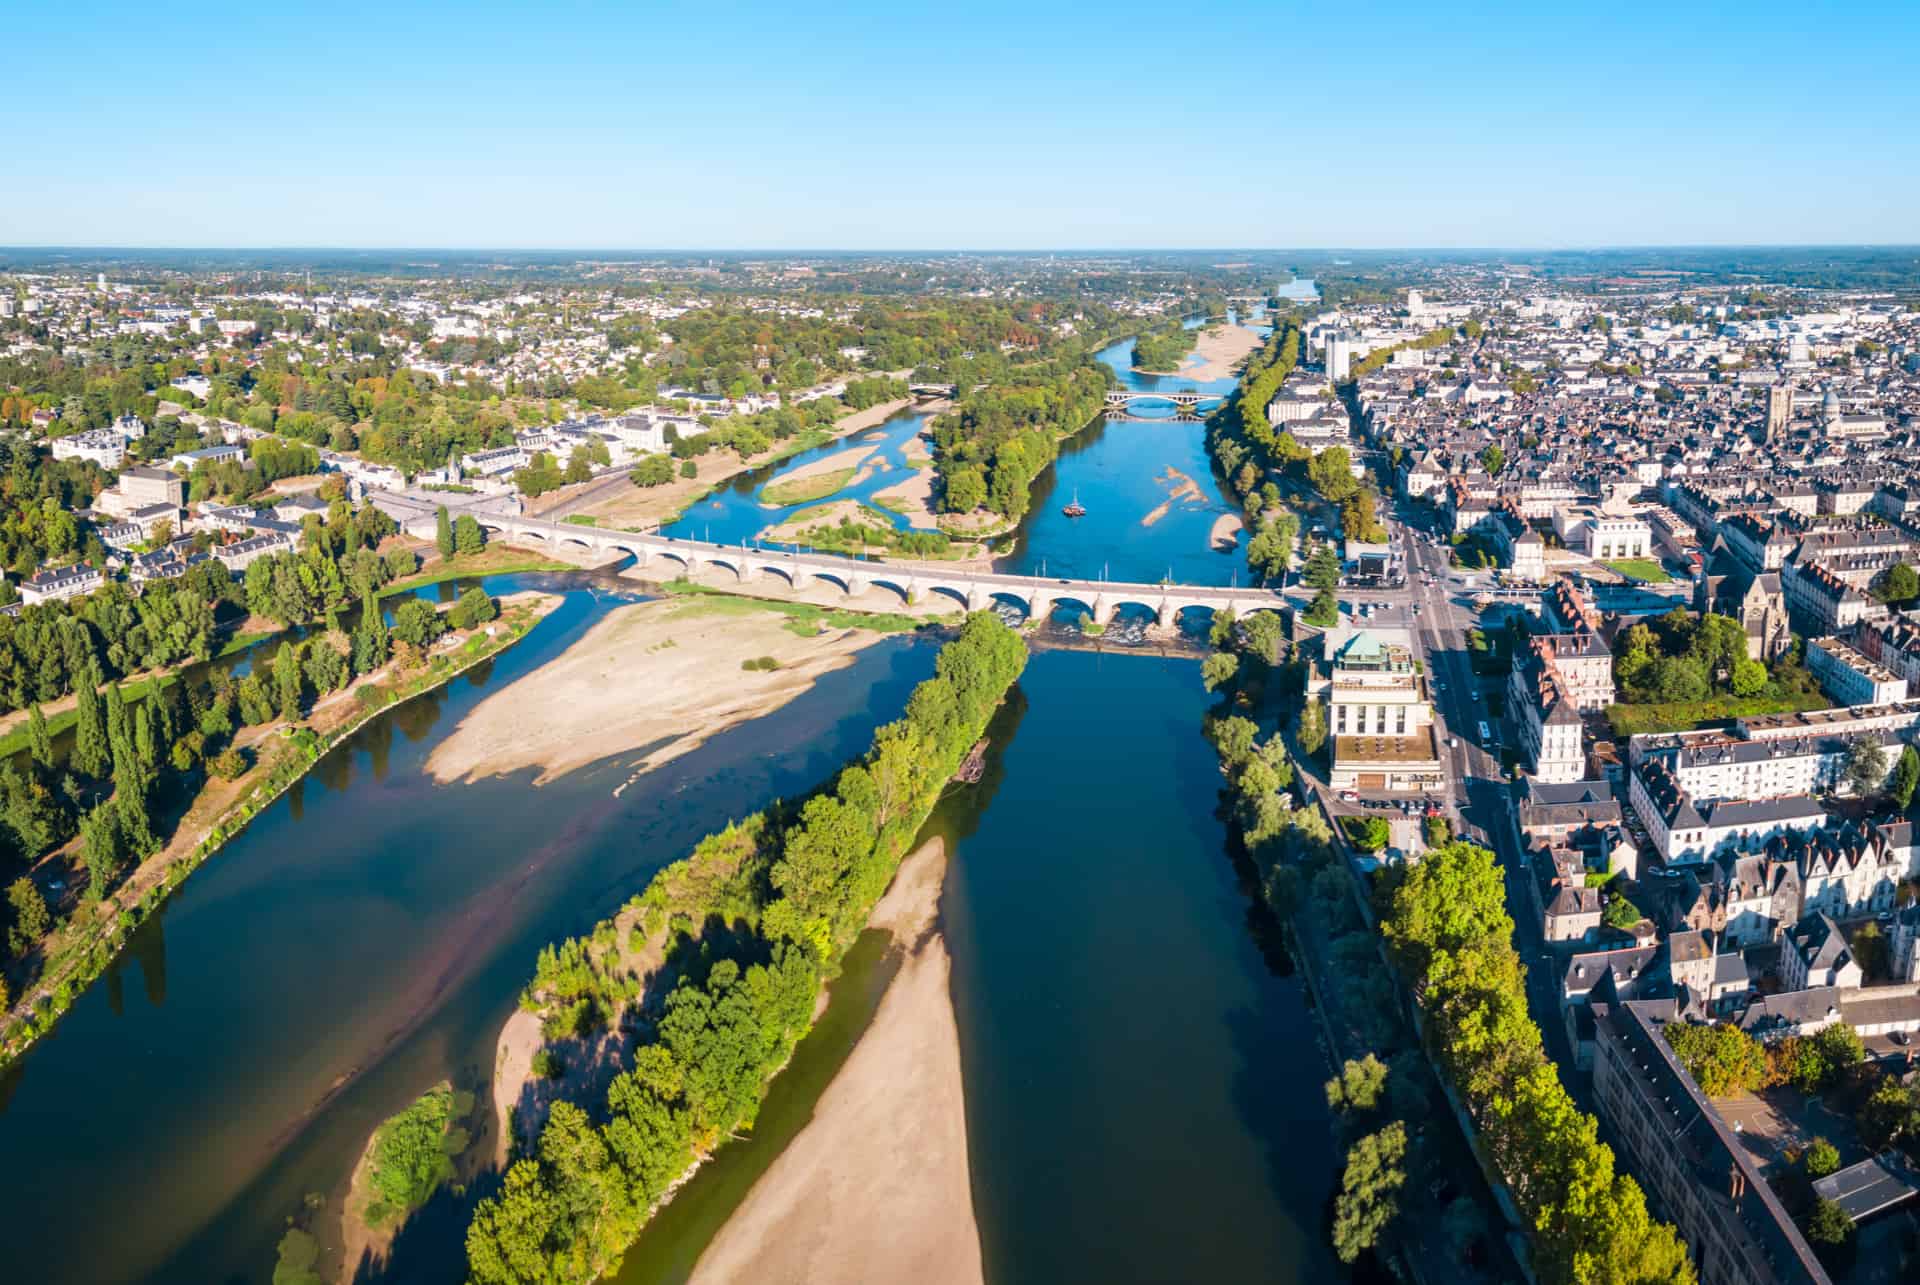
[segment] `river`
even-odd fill
[[[633,591],[618,581],[581,574],[494,577],[488,589],[550,588],[566,600],[528,639],[445,690],[377,718],[207,865],[141,932],[124,958],[0,1084],[0,1165],[16,1177],[0,1213],[11,1278],[41,1282],[267,1282],[279,1233],[309,1198],[327,1199],[330,1228],[342,1185],[372,1127],[435,1081],[484,1082],[497,1033],[544,942],[588,929],[702,834],[776,797],[810,787],[866,742],[931,666],[934,648],[911,638],[883,641],[777,713],[722,735],[613,795],[622,763],[603,761],[535,791],[525,777],[437,787],[422,771],[430,751],[486,693],[546,663]],[[1193,660],[1042,649],[998,722],[988,783],[935,815],[955,849],[948,904],[974,1188],[989,1282],[1171,1280],[1225,1275],[1311,1282],[1335,1276],[1320,1224],[1337,1171],[1318,1084],[1326,1076],[1300,986],[1264,944],[1212,813],[1220,778],[1198,728],[1204,700]],[[725,1148],[643,1240],[622,1281],[678,1279],[757,1171],[798,1127],[873,1008],[878,953],[868,952],[769,1104],[756,1141]],[[1089,509],[1139,503],[1128,470],[1173,464],[1219,503],[1195,423],[1114,423],[1077,438],[1042,487],[1079,486]],[[458,1281],[465,1205],[447,1195],[407,1230],[390,1280]],[[1219,561],[1173,516],[1143,527],[1137,513],[1112,527],[1113,576]],[[1045,519],[1044,492],[1012,558],[1090,557]],[[911,431],[901,416],[877,438],[894,451]]]

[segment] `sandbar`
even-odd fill
[[[645,746],[657,746],[632,766],[636,773],[649,770],[700,745],[716,733],[780,708],[883,635],[863,629],[840,629],[800,637],[785,616],[770,610],[742,610],[740,601],[690,597],[635,604],[611,612],[557,658],[478,703],[430,755],[426,770],[440,783],[540,769],[534,784],[543,784],[580,767]],[[743,671],[742,661],[770,655],[780,666],[772,671]]]
[[[984,1278],[967,1152],[963,1077],[949,980],[950,960],[940,923],[939,905],[947,864],[945,844],[935,837],[908,857],[873,914],[872,925],[889,931],[905,957],[871,1024],[815,1106],[813,1117],[760,1179],[699,1259],[691,1277],[692,1285],[740,1282],[865,1285],[877,1281],[911,1282],[915,1285],[978,1285]]]

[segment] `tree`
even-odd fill
[[[456,547],[449,512],[445,505],[439,505],[436,511],[436,547],[443,558],[453,556]]]
[[[30,877],[22,875],[8,886],[7,897],[11,922],[8,928],[8,946],[10,954],[17,956],[24,955],[44,938],[51,928],[51,916],[40,890]]]
[[[1490,475],[1497,476],[1502,470],[1505,458],[1503,449],[1496,443],[1490,443],[1482,452],[1479,458],[1482,465]]]
[[[670,456],[662,454],[645,456],[629,473],[629,479],[636,487],[647,488],[666,484],[672,481],[674,474],[673,463]]]
[[[1397,1122],[1356,1142],[1348,1154],[1341,1190],[1336,1200],[1333,1230],[1334,1247],[1342,1262],[1352,1263],[1366,1250],[1378,1243],[1379,1236],[1399,1212],[1399,1193],[1405,1182],[1406,1131],[1403,1123]]]
[[[1856,741],[1848,753],[1844,767],[1844,781],[1857,796],[1866,797],[1873,795],[1887,779],[1889,765],[1887,751],[1878,741],[1868,738]]]
[[[1763,664],[1743,657],[1734,663],[1730,685],[1734,695],[1741,697],[1751,697],[1759,694],[1764,688],[1767,681],[1767,672]]]
[[[462,555],[468,555],[480,552],[486,543],[485,533],[475,518],[468,514],[462,514],[454,523],[453,537],[455,550]]]
[[[1837,1202],[1821,1197],[1816,1201],[1808,1220],[1807,1231],[1808,1239],[1816,1245],[1832,1249],[1844,1246],[1851,1238],[1854,1232],[1853,1222]]]
[[[1737,1027],[1726,1024],[1709,1025],[1687,1022],[1670,1022],[1664,1028],[1666,1037],[1677,1058],[1708,1097],[1724,1097],[1739,1092],[1751,1092],[1767,1082],[1769,1071],[1765,1050],[1758,1042]]]
[[[1203,662],[1201,673],[1204,689],[1210,693],[1221,686],[1232,681],[1238,669],[1239,664],[1238,657],[1228,652],[1214,652]]]
[[[1603,911],[1603,922],[1608,926],[1624,932],[1629,931],[1645,917],[1640,908],[1622,893],[1615,893],[1609,897]]]
[[[86,776],[102,777],[112,765],[106,725],[97,690],[99,678],[98,671],[90,666],[86,672],[77,678],[77,703],[74,742],[68,760],[70,767]]]
[[[1807,1177],[1816,1180],[1836,1172],[1840,1166],[1838,1151],[1826,1138],[1817,1136],[1808,1147],[1803,1157],[1803,1167]]]
[[[395,638],[414,647],[423,647],[434,641],[445,628],[445,623],[433,605],[419,599],[409,599],[396,610],[392,633]]]
[[[1302,577],[1306,584],[1324,592],[1331,592],[1338,587],[1341,571],[1340,560],[1330,544],[1320,543],[1315,548],[1308,561]]]
[[[45,718],[38,702],[34,702],[30,708],[28,724],[28,735],[31,760],[42,767],[51,767],[53,760],[52,738]]]
[[[1360,488],[1351,471],[1351,458],[1345,447],[1331,446],[1317,453],[1308,465],[1309,475],[1319,493],[1331,503],[1343,503]]]
[[[1317,754],[1326,741],[1328,733],[1325,709],[1319,701],[1309,698],[1303,706],[1300,712],[1296,729],[1296,739],[1303,753],[1310,755]]]
[[[1858,1121],[1863,1140],[1876,1151],[1920,1134],[1920,1099],[1914,1091],[1892,1078],[1883,1078],[1861,1109]]]
[[[1920,573],[1911,565],[1905,562],[1897,562],[1884,572],[1875,593],[1883,600],[1896,605],[1908,603],[1920,596]]]
[[[1903,811],[1911,805],[1917,787],[1920,787],[1920,751],[1910,744],[1904,747],[1888,789],[1888,795],[1895,806]]]
[[[300,644],[289,642],[282,645],[276,653],[272,666],[272,676],[279,718],[291,722],[299,719],[302,691]]]
[[[1384,819],[1376,816],[1358,817],[1346,817],[1342,824],[1355,846],[1366,852],[1376,853],[1386,848],[1391,836],[1390,827]]]
[[[1370,1052],[1363,1059],[1346,1061],[1339,1076],[1328,1080],[1324,1086],[1329,1107],[1337,1110],[1372,1111],[1380,1102],[1388,1076],[1388,1067]]]

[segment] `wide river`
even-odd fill
[[[441,787],[422,768],[434,748],[485,695],[551,661],[603,614],[638,594],[609,577],[500,577],[489,589],[558,589],[565,605],[495,663],[374,721],[196,875],[50,1036],[0,1082],[0,1170],[13,1175],[0,1214],[8,1281],[266,1282],[286,1220],[319,1199],[334,1218],[343,1182],[373,1126],[439,1079],[484,1084],[498,1031],[544,942],[589,928],[709,829],[820,781],[894,715],[933,661],[933,645],[897,638],[874,646],[780,711],[718,737],[615,794],[622,763],[600,762],[536,790],[525,777]],[[1120,651],[1040,650],[998,722],[989,781],[933,821],[956,845],[947,899],[975,1194],[989,1282],[1335,1278],[1322,1227],[1336,1162],[1319,1085],[1326,1074],[1301,989],[1253,913],[1214,813],[1219,777],[1198,728],[1204,704],[1195,661]],[[1011,557],[1086,571],[1096,551],[1117,578],[1205,568],[1224,583],[1238,561],[1205,548],[1206,527],[1223,507],[1192,422],[1100,425],[1072,443],[1041,488]],[[727,1148],[642,1240],[622,1281],[678,1280],[750,1179],[804,1117],[872,1003],[858,962],[827,1020],[802,1049],[752,1142]],[[446,1196],[409,1229],[389,1281],[459,1281],[465,1202]],[[1168,465],[1194,480],[1201,498],[1143,527]],[[1077,489],[1090,517],[1062,529],[1048,490]]]

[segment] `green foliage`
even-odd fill
[[[1889,761],[1886,749],[1876,740],[1868,738],[1856,741],[1848,752],[1843,769],[1844,780],[1853,793],[1862,797],[1869,797],[1877,793],[1881,785],[1888,779]]]
[[[1340,1075],[1326,1081],[1324,1088],[1329,1107],[1336,1110],[1370,1112],[1380,1104],[1388,1078],[1388,1066],[1369,1052],[1363,1059],[1345,1061]]]
[[[1405,1184],[1406,1129],[1404,1123],[1396,1122],[1357,1141],[1349,1151],[1342,1179],[1342,1189],[1336,1200],[1332,1234],[1334,1246],[1342,1262],[1353,1263],[1362,1252],[1376,1245],[1382,1232],[1399,1213],[1399,1192]]]
[[[1711,1097],[1723,1097],[1756,1090],[1766,1084],[1770,1073],[1766,1052],[1758,1042],[1737,1027],[1726,1024],[1709,1025],[1675,1021],[1665,1025],[1664,1033],[1677,1058],[1705,1094]]]
[[[1238,657],[1230,652],[1212,652],[1202,664],[1201,673],[1204,690],[1211,692],[1232,681],[1238,671],[1239,663]]]
[[[1452,838],[1452,826],[1447,818],[1438,814],[1425,818],[1423,825],[1425,843],[1430,847],[1438,847],[1450,842]]]
[[[1481,451],[1479,459],[1482,466],[1488,474],[1497,477],[1505,464],[1505,453],[1501,446],[1496,443],[1491,443]]]
[[[879,729],[869,754],[843,770],[832,785],[776,819],[757,818],[702,841],[691,856],[662,870],[633,905],[651,934],[676,921],[698,924],[714,916],[739,928],[704,970],[688,970],[667,995],[653,1037],[608,1089],[605,1107],[591,1116],[568,1102],[557,1103],[532,1153],[509,1168],[501,1191],[478,1206],[467,1233],[469,1279],[479,1285],[522,1281],[587,1282],[606,1273],[637,1234],[651,1207],[694,1158],[753,1123],[766,1083],[810,1025],[819,985],[858,932],[935,800],[1026,663],[1021,639],[989,613],[973,613],[935,661],[935,675],[915,688],[904,718]],[[620,933],[609,923],[591,937],[544,949],[524,1004],[564,1015],[589,1007],[609,1012],[638,986],[620,959]]]
[[[780,667],[778,660],[770,656],[762,656],[748,659],[741,661],[741,668],[746,671],[763,672],[777,671]]]
[[[1854,1233],[1854,1224],[1837,1202],[1821,1197],[1815,1201],[1807,1222],[1807,1237],[1814,1245],[1830,1249],[1841,1247],[1851,1240]]]
[[[1382,889],[1382,936],[1428,1018],[1438,1066],[1459,1093],[1479,1128],[1485,1152],[1534,1229],[1536,1270],[1543,1281],[1694,1281],[1694,1271],[1673,1228],[1652,1221],[1637,1182],[1615,1171],[1613,1151],[1597,1140],[1597,1121],[1577,1108],[1541,1047],[1541,1034],[1530,1018],[1500,870],[1488,850],[1459,841],[1430,851],[1419,864],[1388,871]]]
[[[1911,565],[1903,561],[1895,563],[1880,576],[1873,590],[1881,600],[1893,605],[1907,605],[1920,597],[1920,573]]]
[[[1187,328],[1176,320],[1164,326],[1138,336],[1133,344],[1131,365],[1138,370],[1162,374],[1177,373],[1186,357],[1195,349],[1200,330]]]
[[[668,454],[645,456],[629,473],[629,479],[636,487],[649,488],[667,484],[673,480],[675,473],[674,462]]]
[[[439,553],[444,558],[453,556],[456,548],[451,519],[448,510],[444,504],[436,508],[436,546]]]
[[[450,628],[457,630],[471,629],[497,618],[499,611],[497,602],[478,585],[465,590],[446,614],[447,623]]]
[[[1061,370],[1037,369],[1018,380],[995,384],[967,393],[952,412],[932,421],[932,447],[938,478],[939,509],[948,513],[966,513],[982,506],[1009,520],[1025,515],[1030,500],[1030,483],[1056,455],[1060,438],[1080,430],[1101,411],[1109,376],[1104,367],[1076,364]]]
[[[452,1177],[453,1171],[445,1145],[453,1124],[453,1092],[444,1081],[382,1124],[374,1135],[367,1180],[375,1197],[367,1212],[367,1222],[377,1226],[422,1206],[441,1183]]]
[[[322,1285],[323,1278],[316,1269],[319,1256],[319,1245],[312,1235],[296,1227],[288,1229],[277,1247],[277,1259],[272,1277],[272,1285]]]
[[[51,929],[51,916],[41,891],[29,876],[21,875],[8,886],[7,897],[9,916],[7,935],[9,953],[14,956],[24,955],[41,941]]]
[[[1365,852],[1376,853],[1384,849],[1390,840],[1390,827],[1384,819],[1374,816],[1350,816],[1342,819],[1342,825],[1354,845]]]
[[[483,529],[472,515],[462,513],[453,525],[453,540],[455,552],[460,555],[471,555],[479,552],[485,547],[486,537]]]
[[[1839,1152],[1825,1137],[1816,1137],[1806,1150],[1803,1157],[1803,1168],[1807,1178],[1815,1180],[1831,1175],[1840,1168]]]
[[[1904,746],[1888,788],[1888,797],[1896,807],[1903,811],[1911,805],[1917,787],[1920,787],[1920,753],[1912,744]]]
[[[1856,1031],[1847,1023],[1834,1023],[1812,1036],[1790,1036],[1771,1046],[1769,1055],[1775,1077],[1786,1081],[1802,1092],[1810,1094],[1822,1093],[1835,1084],[1846,1071],[1862,1062],[1865,1057],[1864,1046]]]
[[[1303,754],[1316,755],[1329,738],[1325,707],[1317,700],[1309,698],[1301,708],[1296,729],[1296,739]]]
[[[1609,895],[1603,910],[1603,923],[1620,931],[1629,931],[1645,917],[1644,912],[1622,892],[1615,892]]]

